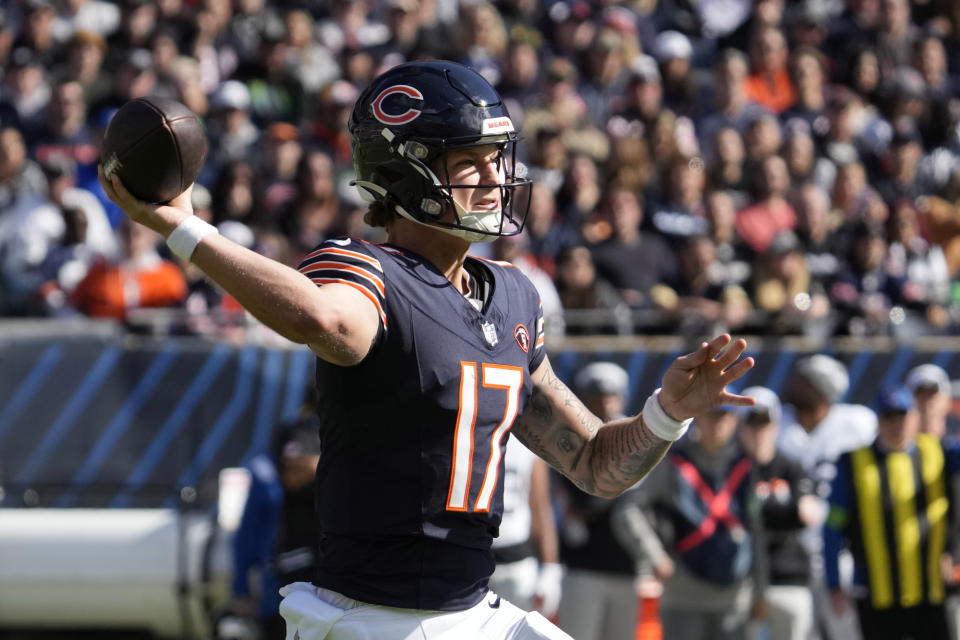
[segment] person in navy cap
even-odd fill
[[[945,640],[949,637],[944,602],[952,561],[947,553],[950,502],[949,480],[957,468],[956,450],[945,450],[936,436],[919,432],[919,420],[912,392],[904,385],[881,388],[874,407],[878,417],[878,434],[873,444],[841,455],[829,498],[830,511],[823,531],[825,571],[833,608],[839,613],[854,604],[863,637],[872,640],[917,638]],[[849,548],[854,558],[854,572],[851,586],[841,585],[838,558],[842,548]]]

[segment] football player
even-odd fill
[[[517,130],[498,94],[480,74],[455,63],[435,61],[402,64],[382,73],[359,97],[350,120],[357,186],[370,202],[367,223],[387,227],[388,242],[380,246],[349,238],[333,238],[320,245],[295,270],[234,244],[191,214],[189,191],[160,207],[135,200],[116,177],[100,179],[107,193],[132,219],[162,233],[173,252],[198,266],[268,327],[315,352],[322,455],[316,478],[320,533],[318,571],[312,582],[285,586],[282,607],[290,638],[450,638],[569,638],[537,613],[526,613],[487,589],[494,563],[490,548],[500,522],[504,449],[510,432],[585,491],[611,497],[638,483],[686,429],[689,419],[719,404],[748,405],[753,401],[725,389],[754,365],[743,341],[721,335],[674,361],[640,415],[602,425],[553,373],[544,344],[538,292],[515,267],[467,256],[470,244],[520,232],[528,209],[530,184],[516,158]]]

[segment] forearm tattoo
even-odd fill
[[[637,482],[661,460],[670,444],[654,436],[639,418],[618,421],[603,428],[601,423],[551,370],[535,386],[527,407],[512,427],[512,432],[529,448],[551,465],[566,475],[584,491],[600,495],[616,495]]]

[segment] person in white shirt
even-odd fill
[[[488,584],[491,589],[524,610],[536,610],[549,619],[556,617],[561,595],[562,570],[559,560],[557,529],[550,500],[550,484],[547,464],[515,438],[510,438],[506,447],[503,497],[504,509],[498,537],[494,539],[492,549],[497,564]]]
[[[816,495],[824,501],[835,473],[835,462],[841,454],[871,444],[877,433],[877,415],[866,406],[840,402],[849,389],[849,377],[845,366],[837,360],[824,354],[815,354],[798,361],[784,395],[784,416],[777,443],[778,450],[788,457],[799,462],[814,480]],[[847,640],[859,637],[856,618],[850,612],[840,617],[827,603],[828,594],[823,582],[822,546],[819,523],[803,532],[802,539],[811,557],[812,586],[815,600],[816,614],[828,640]],[[852,571],[852,565],[847,563],[848,569]]]

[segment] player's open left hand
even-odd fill
[[[98,172],[99,181],[110,200],[117,204],[132,221],[142,224],[166,236],[173,229],[184,219],[193,214],[193,210],[191,200],[192,184],[182,193],[166,203],[154,204],[140,200],[129,192],[116,174],[107,177],[104,172],[103,165],[98,165]]]
[[[663,377],[660,402],[664,410],[670,417],[679,420],[698,416],[719,405],[750,406],[756,402],[753,398],[730,393],[725,386],[738,379],[755,365],[752,357],[741,358],[746,348],[746,343],[742,338],[732,342],[729,334],[723,334],[708,342],[702,343],[696,351],[675,359]]]

